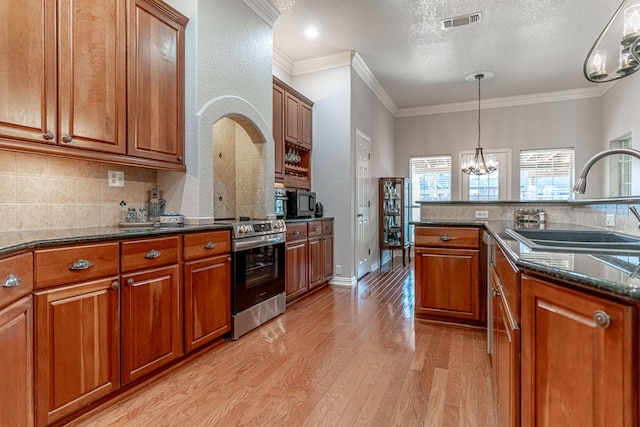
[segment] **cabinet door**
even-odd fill
[[[125,0],[102,0],[81,2],[70,0],[58,0],[58,64],[59,80],[58,87],[60,124],[58,137],[61,145],[78,148],[115,153],[124,153],[126,148],[126,73]]]
[[[300,126],[298,139],[300,144],[310,149],[311,149],[312,145],[312,107],[300,101],[299,108],[299,124]]]
[[[292,242],[286,244],[286,259],[285,263],[286,267],[286,298],[288,302],[305,293],[308,288],[308,276],[307,271],[308,256],[307,258],[308,251],[307,240],[302,241]]]
[[[495,375],[495,397],[497,409],[498,427],[519,427],[520,421],[520,329],[513,322],[513,317],[509,312],[498,290],[494,288],[493,306],[494,312],[493,330],[494,342],[494,358],[493,356]]]
[[[634,353],[637,357],[637,339],[634,308],[553,285],[544,281],[522,275],[522,426],[604,427],[637,425],[637,373],[634,369]]]
[[[323,250],[323,243],[321,238],[317,237],[308,239],[309,261],[309,289],[311,289],[322,284],[324,277],[324,266],[322,254]]]
[[[285,97],[285,93],[283,89],[276,85],[273,85],[273,97],[272,101],[273,105],[273,131],[275,159],[275,178],[276,182],[283,182],[284,178],[284,155],[285,151],[284,134],[284,119]]]
[[[333,235],[323,236],[323,246],[324,280],[325,282],[330,280],[333,276]]]
[[[288,93],[285,93],[285,141],[296,143],[298,142],[299,132],[299,113],[298,111],[300,102],[296,97]]]
[[[231,315],[230,308],[231,273],[231,263],[228,255],[185,263],[184,268],[185,302],[185,345],[188,352],[223,335],[230,330]]]
[[[55,18],[55,3],[38,0],[23,0],[19,1],[3,1],[0,5],[0,17],[4,29],[0,33],[0,81],[2,85],[0,92],[0,136],[17,140],[54,143],[57,130],[56,102],[56,83],[57,69],[56,65]]]
[[[128,44],[129,59],[128,66],[129,85],[128,90],[129,99],[128,108],[128,154],[133,156],[182,164],[184,148],[184,28],[187,19],[166,5],[160,10],[151,2],[140,0],[129,0],[129,21]]]
[[[417,316],[443,320],[454,319],[476,321],[480,320],[480,307],[478,273],[479,250],[457,250],[417,248],[415,264],[416,276],[416,303],[415,312]]]
[[[35,293],[36,412],[37,426],[49,424],[82,408],[99,398],[107,395],[119,387],[119,357],[120,345],[118,304],[119,300],[118,277],[111,277],[77,285],[53,288]]]
[[[2,375],[0,375],[0,399],[2,403],[2,410],[0,410],[0,426],[33,426],[33,366],[32,299],[30,295],[0,310],[0,366],[2,366]]]
[[[162,268],[122,276],[122,298],[122,372],[123,385],[133,381],[158,368],[182,355],[182,325],[181,298],[178,265]]]

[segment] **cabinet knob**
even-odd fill
[[[216,247],[214,246],[216,246],[214,242],[210,241],[208,241],[204,246],[205,249],[212,249]]]
[[[319,228],[315,227],[313,229],[314,232],[318,231],[318,229]]]
[[[113,289],[118,289],[119,285],[119,280],[118,282],[117,280],[112,282],[111,287]]]
[[[438,238],[442,241],[448,241],[452,240],[452,237],[448,235],[443,235]]]
[[[5,287],[15,287],[20,285],[21,281],[19,277],[13,274],[9,274],[5,279],[3,282],[2,286]]]
[[[295,236],[299,235],[301,233],[297,230],[294,230],[292,234]]]
[[[153,259],[157,258],[161,256],[161,252],[157,250],[153,249],[149,251],[145,256],[146,259]]]
[[[604,328],[607,328],[611,323],[611,319],[609,315],[605,312],[600,310],[596,310],[594,314],[593,319],[597,326]]]
[[[72,137],[68,135],[64,135],[66,136],[63,136],[62,141],[66,143],[71,143],[72,141]]]
[[[228,257],[227,260],[229,262],[233,261],[232,260],[231,257]]]
[[[500,294],[497,289],[493,289],[492,294],[494,298],[499,296]]]
[[[55,136],[52,132],[48,131],[48,132],[44,134],[44,139],[47,140],[53,140]]]
[[[135,282],[133,278],[129,278],[127,281],[127,285],[132,286],[136,283]]]
[[[85,270],[93,266],[93,264],[89,261],[84,259],[80,259],[76,261],[69,267],[69,270],[74,271],[78,271]]]
[[[178,161],[182,161],[183,159],[183,157],[182,156],[178,156],[177,159]]]

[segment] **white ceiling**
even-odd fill
[[[495,72],[495,78],[482,82],[482,99],[525,95],[593,87],[583,76],[582,69],[585,56],[619,4],[619,0],[321,0],[270,0],[281,13],[274,26],[274,46],[294,62],[318,58],[349,50],[358,52],[397,108],[411,108],[477,100],[477,84],[465,81],[465,76],[479,70],[489,70]],[[441,31],[440,20],[474,12],[482,12],[482,22]],[[307,40],[302,33],[308,25],[315,25],[321,34],[316,40]]]

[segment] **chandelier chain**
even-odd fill
[[[480,147],[481,139],[481,122],[480,117],[481,111],[480,113],[481,103],[480,105],[481,99],[481,86],[480,82],[484,75],[480,74],[476,76],[478,83],[478,147]]]

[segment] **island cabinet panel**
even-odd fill
[[[129,0],[129,21],[128,42],[129,62],[128,113],[129,117],[128,134],[128,154],[133,156],[179,164],[184,164],[184,35],[187,18],[160,1],[152,0]]]
[[[2,371],[0,378],[0,400],[2,404],[0,411],[0,426],[24,426],[29,427],[34,425],[33,384],[33,331],[32,296],[30,295],[0,309],[0,343],[2,343],[0,354],[0,364]]]
[[[229,254],[185,263],[184,268],[185,316],[185,339],[186,353],[223,335],[231,330],[230,292],[231,288],[231,260]]]
[[[416,227],[415,238],[415,272],[416,278],[415,315],[419,318],[434,320],[482,325],[484,321],[483,298],[482,283],[479,279],[479,257],[479,228],[451,227]]]
[[[36,422],[38,426],[47,425],[75,412],[117,389],[120,385],[119,284],[119,277],[115,276],[70,286],[58,287],[34,292],[35,304]]]
[[[299,297],[308,291],[308,254],[307,223],[287,223],[287,230],[285,256],[286,273],[285,276],[286,300],[289,302]]]
[[[122,312],[122,380],[126,384],[143,376],[179,357],[183,354],[182,313],[182,303],[179,270],[177,265],[147,270],[121,276],[123,281],[121,302]]]
[[[57,131],[57,95],[56,85],[57,75],[56,58],[55,17],[56,11],[53,3],[40,0],[24,0],[20,1],[3,1],[0,10],[0,18],[3,23],[3,29],[0,33],[0,80],[2,87],[0,94],[0,136],[15,140],[54,144]]]
[[[124,29],[126,20],[126,0],[102,0],[87,2],[79,2],[71,0],[59,0],[57,4],[58,30],[58,78],[59,132],[60,144],[69,147],[124,154],[126,150],[126,40]]]
[[[574,291],[528,275],[522,275],[522,426],[605,427],[638,425],[637,353],[638,349],[637,316],[635,307]]]

